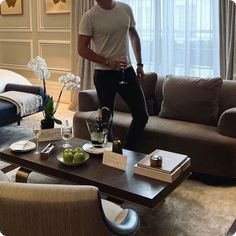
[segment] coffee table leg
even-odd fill
[[[19,168],[19,169],[16,174],[16,180],[15,180],[16,182],[27,183],[27,181],[28,177],[31,172],[32,171],[23,168]]]

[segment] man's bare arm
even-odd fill
[[[80,35],[79,34],[78,43],[78,54],[82,57],[89,60],[97,63],[106,65],[107,61],[106,61],[107,59],[106,58],[101,56],[97,54],[92,50],[89,47],[89,43],[90,45],[91,38],[90,36]]]
[[[119,60],[106,58],[97,54],[92,50],[89,47],[90,41],[91,43],[91,36],[79,35],[78,42],[78,54],[82,57],[88,60],[101,64],[106,65],[112,69],[117,70],[118,70],[121,68]]]
[[[139,36],[135,28],[136,27],[130,27],[129,31],[129,35],[130,37],[131,43],[135,56],[136,60],[138,64],[141,63],[142,63],[141,52],[141,45]]]
[[[135,27],[130,27],[129,30],[129,34],[131,42],[132,47],[134,52],[137,63],[137,68],[136,70],[138,77],[143,78],[144,74],[142,63],[141,48],[141,46],[140,39]]]

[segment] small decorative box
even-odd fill
[[[40,156],[41,160],[47,160],[52,153],[53,153],[55,149],[55,145],[54,145],[50,143],[40,152]]]

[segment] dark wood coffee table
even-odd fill
[[[20,176],[25,173],[25,177],[27,177],[27,171],[33,171],[63,180],[73,184],[90,185],[97,186],[100,190],[103,193],[114,198],[134,203],[151,208],[154,207],[161,202],[181,183],[190,175],[190,168],[183,172],[179,178],[172,183],[168,183],[134,174],[133,171],[133,166],[146,155],[144,154],[127,150],[123,150],[123,154],[128,157],[128,163],[127,170],[125,171],[110,167],[102,164],[102,155],[90,155],[90,159],[83,165],[76,167],[70,167],[62,165],[57,159],[57,155],[63,151],[62,145],[62,141],[56,141],[56,150],[48,160],[41,160],[39,155],[34,155],[33,151],[26,153],[16,153],[8,149],[0,153],[0,159],[7,162],[20,166],[24,171]],[[70,142],[75,146],[81,146],[89,141],[73,138]],[[47,143],[40,143],[42,149]]]

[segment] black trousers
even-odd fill
[[[124,147],[131,150],[135,150],[135,148],[138,144],[141,137],[146,124],[148,120],[148,116],[146,104],[143,92],[133,67],[130,67],[125,70],[124,75],[125,81],[129,84],[119,84],[122,78],[122,71],[110,70],[95,70],[94,77],[94,82],[101,107],[108,107],[113,114],[114,108],[114,102],[116,93],[120,93],[119,94],[125,102],[129,108],[133,118],[127,133],[126,137],[126,141]]]

